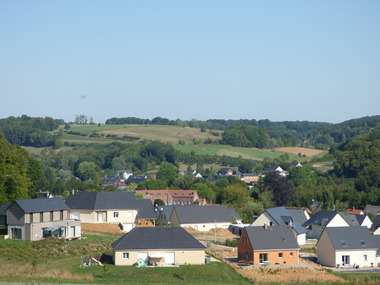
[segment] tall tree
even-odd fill
[[[265,190],[269,191],[273,193],[273,200],[277,206],[283,206],[287,205],[291,200],[292,202],[294,190],[292,185],[286,178],[281,176],[277,171],[271,171],[264,177],[263,182],[263,188],[264,192]]]

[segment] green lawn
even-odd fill
[[[95,264],[87,267],[80,267],[82,256],[99,255],[112,252],[111,243],[118,238],[113,237],[92,235],[85,235],[82,240],[65,241],[52,238],[34,242],[0,239],[0,264],[4,264],[0,269],[0,281],[21,282],[52,283],[91,284],[89,283],[100,284],[140,284],[149,283],[156,284],[177,283],[198,284],[250,284],[226,264],[218,262],[202,265],[187,265],[178,267],[150,268],[140,268],[133,266],[116,266],[107,263],[104,268]]]
[[[176,144],[174,146],[176,150],[187,153],[194,152],[198,155],[224,155],[234,157],[242,156],[242,158],[249,159],[257,160],[261,160],[267,157],[273,159],[280,156],[285,154],[285,152],[275,151],[263,149],[248,148],[236,147],[225,145],[205,144],[201,144],[196,147],[193,145],[180,145]],[[290,160],[297,158],[297,155],[291,154],[288,153]]]
[[[180,283],[195,284],[203,283],[214,284],[251,284],[239,275],[229,266],[220,262],[211,262],[213,263],[202,265],[188,265],[176,267],[170,267],[142,268],[127,266],[119,267],[121,266],[107,265],[105,270],[99,266],[93,266],[82,269],[78,269],[75,271],[83,271],[92,274],[97,282],[102,283],[141,283],[142,282],[152,284],[162,284],[171,283],[176,284]]]

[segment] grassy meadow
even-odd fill
[[[234,147],[226,145],[208,144],[199,144],[207,139],[216,140],[220,139],[220,136],[216,136],[208,132],[201,132],[200,129],[194,128],[175,126],[146,125],[71,125],[69,131],[78,134],[71,134],[64,132],[62,139],[64,142],[77,143],[110,143],[115,141],[122,142],[130,142],[129,138],[136,138],[135,142],[142,140],[156,140],[173,144],[174,148],[179,151],[187,153],[193,152],[199,155],[224,155],[234,157],[241,157],[246,159],[261,160],[265,158],[273,159],[282,155],[288,154],[290,160],[295,159],[301,162],[309,161],[314,157],[319,157],[326,153],[325,151],[313,150],[302,148],[259,149],[251,148]],[[223,133],[220,131],[212,131],[220,134]],[[197,141],[196,146],[193,140]],[[300,158],[298,154],[302,155]]]

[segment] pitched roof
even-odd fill
[[[137,184],[142,182],[148,179],[145,175],[139,175],[137,176],[130,177],[126,180],[130,183],[135,183]]]
[[[378,215],[380,212],[380,206],[366,205],[365,210],[364,208],[364,213],[369,214]]]
[[[318,212],[313,215],[309,220],[302,225],[304,227],[306,227],[310,225],[315,225],[324,226],[328,224],[338,213],[337,212],[327,211],[321,211],[323,212]]]
[[[4,203],[4,204],[0,206],[0,215],[6,215],[6,212],[5,212],[7,208],[8,208],[11,203],[12,202],[8,202]]]
[[[188,206],[174,207],[173,212],[176,211],[180,224],[189,223],[214,223],[215,221],[219,223],[222,222],[233,222],[232,216],[234,216],[236,220],[241,219],[235,210],[231,208],[229,208],[225,205],[220,205],[198,206],[190,205]]]
[[[32,199],[19,200],[16,200],[7,207],[7,209],[14,203],[16,203],[24,212],[25,213],[44,212],[53,211],[64,210],[68,210],[69,208],[67,204],[60,198],[56,197],[52,198]]]
[[[374,220],[370,229],[370,231],[374,231],[378,229],[380,225],[380,215],[377,215]]]
[[[360,225],[355,215],[352,215],[347,212],[339,212],[339,213],[346,222],[351,226],[360,226]]]
[[[270,171],[283,171],[283,170],[280,166],[276,165],[271,165],[265,170],[269,172]]]
[[[364,210],[358,209],[347,209],[347,212],[350,214],[356,214],[354,215],[359,214],[365,213],[362,211]]]
[[[138,213],[137,218],[140,219],[155,219],[156,217],[153,210],[151,201],[148,199],[137,199],[137,205]]]
[[[296,249],[300,249],[296,239],[294,235],[291,227],[287,226],[268,226],[266,230],[264,226],[255,226],[253,227],[246,227],[245,229],[254,250],[273,250]]]
[[[136,227],[113,243],[112,246],[114,250],[148,250],[153,249],[157,250],[162,249],[164,250],[184,249],[190,250],[195,249],[205,249],[205,247],[190,234],[181,227]]]
[[[362,224],[367,216],[368,215],[356,214],[355,215],[355,216],[360,226],[361,224],[362,226]]]
[[[297,208],[292,208],[286,207],[287,210],[295,220],[297,220],[300,224],[301,225],[307,221],[308,220],[308,216],[306,216],[305,212],[309,212],[307,210],[311,211],[309,209]]]
[[[138,209],[140,204],[136,201],[140,200],[136,198],[134,192],[78,192],[73,195],[70,195],[66,200],[67,205],[72,209],[104,210],[117,209],[121,210],[126,209]]]
[[[290,225],[290,221],[291,221],[294,229],[298,234],[306,233],[306,229],[302,227],[301,223],[298,221],[299,220],[292,215],[295,214],[284,207],[276,207],[274,208],[270,208],[265,210],[276,222],[277,224],[281,226],[286,225]]]
[[[370,234],[369,230],[365,227],[357,226],[351,227],[326,227],[324,231],[327,235],[331,242],[334,248],[339,250],[356,249],[379,249],[380,244],[376,238]],[[322,232],[321,239],[323,236]]]

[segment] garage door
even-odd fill
[[[132,230],[133,226],[133,224],[123,224],[123,231],[127,231],[128,232]]]
[[[173,252],[165,252],[165,256],[164,254],[165,260],[165,264],[175,264],[175,253]]]
[[[137,255],[137,260],[141,259],[145,261],[146,263],[148,259],[148,253],[146,252],[138,252]]]

